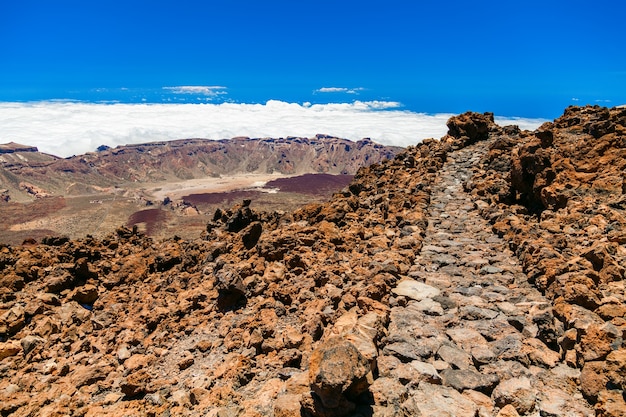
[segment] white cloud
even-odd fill
[[[170,91],[176,94],[199,94],[207,96],[214,96],[226,94],[226,87],[222,86],[173,86],[171,87],[163,87],[164,90]]]
[[[343,92],[347,90],[347,88],[339,87],[323,87],[317,90],[315,92],[326,93]]]
[[[532,118],[514,117],[494,117],[494,122],[501,126],[512,125],[517,125],[520,129],[525,130],[530,130],[532,131],[536,129],[541,125],[546,122],[551,121],[547,119]]]
[[[70,102],[0,103],[0,143],[15,142],[38,147],[40,151],[60,156],[66,156],[93,151],[102,144],[113,147],[119,145],[185,138],[197,138],[220,139],[238,136],[261,137],[283,137],[290,136],[311,137],[319,133],[355,140],[367,137],[382,144],[404,146],[415,144],[428,137],[440,138],[447,132],[446,122],[452,114],[437,114],[431,115],[398,110],[399,102],[364,102],[303,105],[278,101],[269,101],[265,104],[237,104],[233,103],[211,104],[94,104]],[[546,120],[536,119],[497,119],[499,124],[517,124],[524,128],[534,129]]]
[[[356,88],[336,87],[323,87],[313,91],[316,93],[341,93],[354,94],[358,94],[359,92],[364,90],[364,88],[360,87]]]

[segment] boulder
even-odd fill
[[[490,395],[492,391],[499,381],[499,377],[494,374],[485,374],[469,369],[446,369],[441,372],[442,382],[445,385],[450,386],[459,391],[463,391],[469,389],[479,391]]]
[[[309,366],[309,378],[312,392],[316,395],[325,409],[332,410],[342,415],[341,407],[348,403],[354,402],[358,396],[367,390],[372,381],[372,370],[369,361],[360,354],[354,344],[340,337],[333,337],[318,346],[311,355]]]
[[[522,415],[527,414],[533,411],[537,398],[537,390],[533,387],[529,378],[525,377],[513,378],[501,382],[493,391],[492,395],[496,406],[502,408],[507,405],[511,405],[515,408],[516,412]]]
[[[399,283],[396,288],[392,289],[392,292],[397,295],[401,295],[418,301],[428,298],[432,298],[437,296],[440,294],[440,290],[436,288],[418,281],[412,280],[404,280]]]
[[[415,416],[475,416],[478,408],[474,402],[465,397],[454,389],[446,386],[434,385],[428,383],[422,382],[414,393],[402,405],[408,415]]]

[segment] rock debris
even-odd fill
[[[466,113],[449,119],[449,134],[440,140],[427,140],[389,159],[360,170],[351,184],[326,203],[307,206],[293,213],[259,213],[248,202],[217,212],[201,238],[155,240],[124,227],[103,239],[52,237],[18,246],[0,245],[0,416],[62,415],[233,416],[624,416],[626,375],[624,266],[626,258],[625,184],[626,110],[595,107],[569,107],[563,116],[532,133],[493,124],[493,114]]]

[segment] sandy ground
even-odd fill
[[[242,174],[244,175],[224,176],[217,178],[211,178],[195,179],[179,182],[152,185],[144,188],[145,192],[153,196],[158,200],[168,197],[173,200],[181,199],[184,195],[207,193],[224,192],[255,187],[261,187],[271,180],[289,177],[289,175],[279,174]]]

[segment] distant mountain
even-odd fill
[[[391,158],[403,148],[384,146],[365,139],[356,142],[324,135],[318,135],[313,138],[288,137],[284,138],[255,138],[239,137],[225,140],[187,139],[121,146],[115,148],[99,147],[98,151],[63,159],[38,152],[36,148],[14,144],[1,145],[0,149],[12,150],[0,154],[0,188],[12,193],[25,193],[25,183],[46,194],[65,195],[89,194],[91,190],[127,183],[148,183],[174,181],[247,173],[278,173],[295,175],[309,173],[354,174],[360,167]]]

